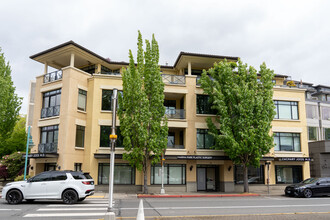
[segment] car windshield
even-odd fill
[[[316,182],[318,179],[316,178],[311,178],[307,179],[301,182],[301,183],[308,184]]]

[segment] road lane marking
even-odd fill
[[[82,207],[84,208],[41,208],[36,210],[39,211],[106,211],[107,209],[107,207],[101,208],[86,208]]]
[[[25,217],[27,218],[32,217],[71,217],[92,216],[105,216],[106,212],[101,212],[97,213],[55,213],[39,214],[27,214],[22,217]]]
[[[65,204],[61,205],[47,205],[47,207],[69,207],[67,208],[72,207],[77,207],[81,206],[85,207],[86,205],[86,207],[91,206],[107,206],[107,204],[105,203],[94,203],[92,204],[80,204],[64,205]]]
[[[21,211],[21,209],[0,209],[0,211]]]

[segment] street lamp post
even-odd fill
[[[110,135],[110,145],[111,143],[110,150],[110,164],[109,183],[109,199],[108,212],[114,211],[113,210],[113,184],[114,170],[115,150],[115,144],[117,137],[116,133],[115,135],[116,123],[116,117],[117,97],[117,89],[115,89],[113,90],[112,101],[112,105],[113,109],[112,114],[112,131]]]
[[[28,133],[27,137],[26,152],[25,159],[24,174],[24,180],[26,180],[27,167],[28,155],[29,146],[34,146],[34,144],[32,140],[32,136],[30,134],[30,126],[28,126]]]

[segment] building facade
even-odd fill
[[[110,61],[71,41],[34,55],[29,58],[44,64],[44,71],[36,79],[35,90],[33,126],[33,140],[36,146],[31,149],[30,160],[31,167],[30,174],[34,175],[43,171],[55,169],[70,170],[82,170],[90,173],[98,187],[107,189],[109,178],[109,160],[110,156],[109,141],[110,127],[112,123],[111,95],[114,88],[122,90],[121,69],[127,67],[128,63]],[[232,61],[237,61],[237,57],[220,56],[199,54],[181,52],[173,66],[161,66],[162,75],[165,86],[164,92],[165,96],[164,104],[168,118],[168,145],[165,156],[165,190],[181,192],[212,191],[232,192],[241,190],[243,177],[242,168],[233,164],[223,151],[210,149],[214,141],[207,131],[206,117],[215,117],[208,102],[208,98],[203,92],[198,83],[202,70],[212,67],[214,63],[226,59]],[[277,113],[272,123],[273,127],[272,132],[276,146],[262,160],[259,168],[249,168],[249,183],[264,187],[268,180],[271,185],[285,184],[297,182],[310,177],[305,104],[305,89],[283,86],[286,76],[277,74],[273,80],[277,83],[274,87],[274,102]],[[116,124],[118,137],[116,150],[114,186],[114,191],[141,191],[143,183],[143,174],[130,166],[121,158],[124,152],[120,131],[120,120]],[[150,192],[160,192],[160,164],[148,168],[148,183]],[[48,71],[49,67],[56,69],[56,71]]]

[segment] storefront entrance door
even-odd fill
[[[206,189],[206,168],[197,168],[197,190],[200,191],[205,191]]]
[[[216,187],[217,179],[218,173],[217,175],[218,169],[215,168],[217,167],[198,167],[197,170],[197,190],[200,191],[216,191]]]

